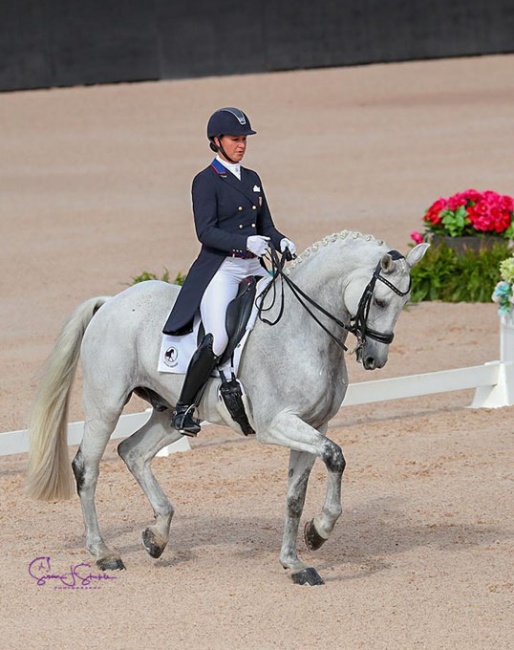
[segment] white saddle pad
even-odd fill
[[[160,349],[158,365],[158,371],[163,372],[181,374],[185,374],[192,356],[197,348],[198,344],[198,332],[200,325],[200,317],[198,313],[194,322],[193,332],[185,335],[178,336],[163,334]],[[246,328],[245,333],[234,351],[234,363],[233,367],[236,374],[243,349],[249,334],[254,327],[257,316],[257,308],[258,298],[271,280],[271,276],[265,276],[257,284],[256,298]],[[230,360],[228,360],[224,367],[230,367]]]

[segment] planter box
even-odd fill
[[[431,245],[435,248],[443,244],[457,253],[462,253],[471,250],[475,252],[482,250],[490,250],[496,245],[507,245],[507,239],[499,236],[468,236],[454,237],[438,235],[433,235],[430,241]]]

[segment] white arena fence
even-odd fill
[[[475,388],[475,392],[471,408],[497,408],[514,404],[514,315],[500,316],[500,359],[483,365],[365,382],[350,384],[344,401],[344,406],[357,405]],[[24,453],[29,450],[27,430],[0,433],[0,456]],[[149,417],[151,409],[141,413],[122,415],[111,438],[123,438],[129,436],[143,425]],[[83,421],[68,424],[68,445],[78,445],[82,439]],[[166,456],[171,453],[191,450],[188,439],[184,437],[159,452],[158,456]]]

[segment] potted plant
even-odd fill
[[[411,238],[416,242],[429,241],[436,247],[443,242],[449,247],[457,251],[468,249],[477,250],[490,247],[495,243],[504,242],[514,238],[514,200],[509,196],[499,194],[493,191],[479,192],[473,188],[446,198],[440,198],[430,206],[423,217],[424,227],[424,233],[416,232],[411,233]]]

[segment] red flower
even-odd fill
[[[424,219],[426,222],[430,222],[437,225],[441,222],[440,212],[446,207],[446,199],[440,198],[430,206],[425,215]]]
[[[514,227],[514,199],[489,190],[481,192],[471,188],[463,192],[455,194],[448,198],[440,198],[432,204],[426,212],[423,218],[426,225],[426,231],[441,234],[448,234],[452,236],[485,233],[503,234],[511,237]]]

